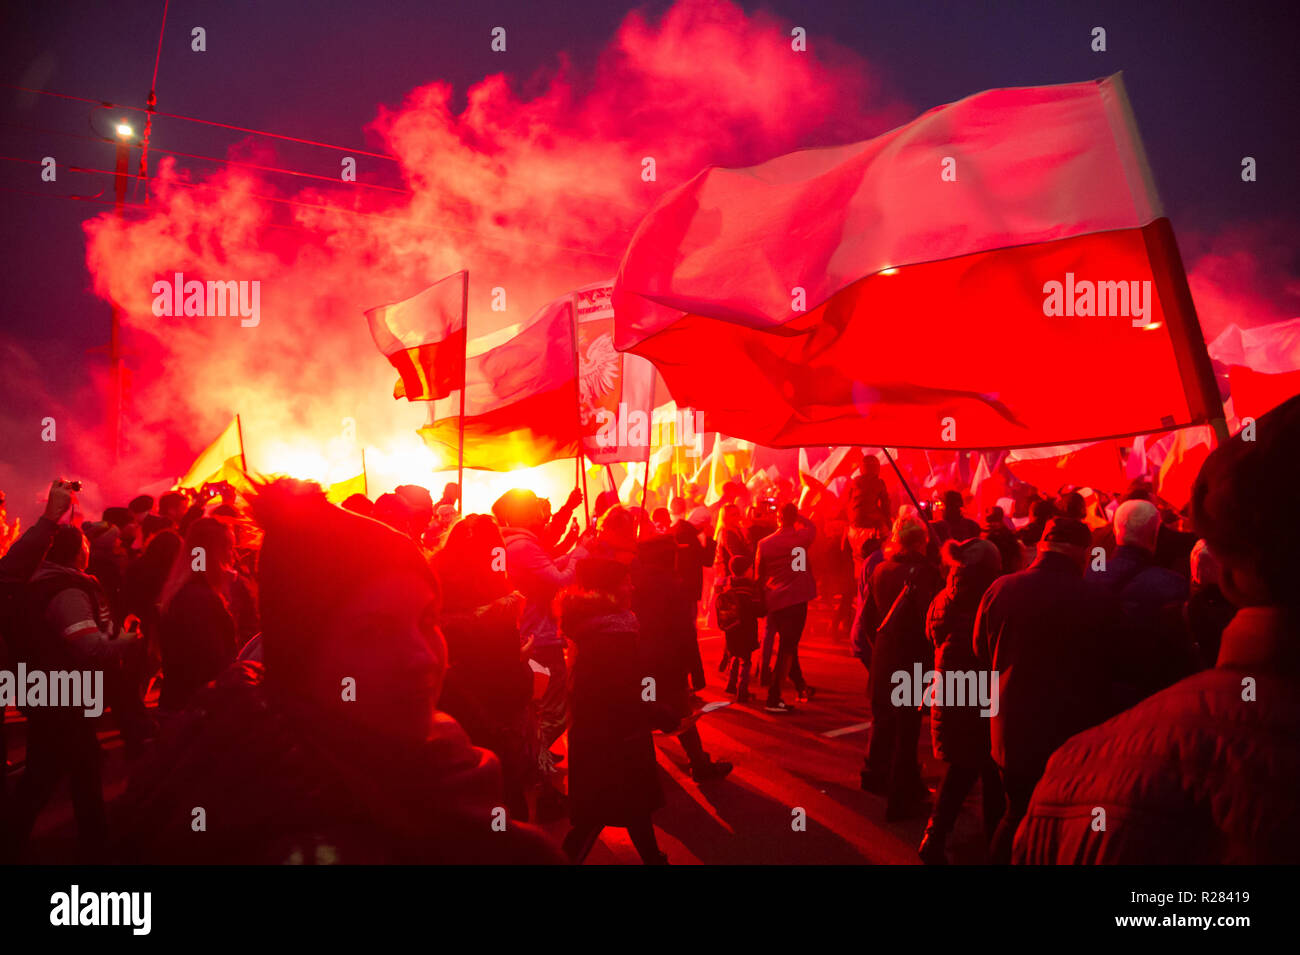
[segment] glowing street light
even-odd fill
[[[119,137],[126,139],[131,137],[135,134],[133,128],[128,124],[124,122],[116,125],[115,129]]]

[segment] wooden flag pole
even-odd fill
[[[368,498],[368,480],[365,456],[364,444],[361,449],[362,474],[363,480],[363,495]]]
[[[464,448],[466,393],[468,381],[467,368],[468,326],[468,269],[462,271],[463,278],[462,289],[462,328],[463,332],[462,375],[459,404],[458,433],[458,483],[457,513],[463,516],[465,491],[463,478],[464,468]]]

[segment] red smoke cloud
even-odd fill
[[[133,465],[125,485],[180,474],[192,454],[236,412],[242,413],[252,468],[305,467],[312,454],[348,460],[338,437],[344,418],[354,418],[359,440],[425,467],[414,431],[425,411],[391,399],[394,374],[370,342],[362,310],[406,296],[459,268],[469,268],[471,336],[523,320],[544,302],[580,284],[611,276],[635,225],[660,195],[711,164],[751,164],[800,147],[864,139],[906,119],[913,111],[883,101],[868,65],[819,38],[809,53],[791,50],[790,26],[762,13],[751,17],[727,3],[691,0],[675,7],[655,24],[634,13],[626,19],[590,74],[580,76],[562,55],[537,95],[522,97],[504,74],[487,77],[470,89],[464,111],[453,112],[451,87],[440,81],[415,89],[397,109],[381,108],[371,127],[398,159],[410,198],[344,186],[282,193],[247,171],[228,170],[200,180],[166,162],[159,167],[149,217],[122,222],[106,214],[87,223],[87,259],[97,293],[124,308],[136,353],[136,385],[123,436],[123,457]],[[152,283],[177,271],[189,279],[261,281],[261,322],[256,328],[241,327],[238,318],[154,317]],[[491,289],[505,288],[507,312],[490,311]],[[642,181],[644,158],[655,160],[656,182]],[[280,443],[301,439],[294,455]],[[359,156],[359,168],[384,161]]]

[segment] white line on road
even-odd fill
[[[873,725],[872,720],[824,732],[822,735],[828,738],[834,738],[842,736],[850,735],[870,729]]]

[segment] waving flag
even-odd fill
[[[443,398],[463,385],[465,364],[467,272],[461,271],[443,279],[404,301],[371,309],[365,312],[375,344],[401,376],[394,389],[394,398],[427,401]]]
[[[176,487],[198,489],[209,483],[225,481],[242,490],[250,486],[247,476],[247,467],[244,452],[240,419],[237,414],[222,432],[195,460],[185,475],[177,482]]]
[[[574,306],[577,319],[579,409],[583,446],[587,458],[595,464],[647,461],[650,455],[655,372],[653,366],[641,356],[621,353],[614,348],[614,313],[610,303],[614,283],[612,279],[581,288],[574,293]]]
[[[867,142],[796,152],[747,169],[709,168],[664,197],[638,227],[622,262],[615,288],[616,346],[653,360],[677,402],[704,410],[712,428],[774,447],[847,444],[980,449],[1066,444],[1177,427],[1223,416],[1172,231],[1162,213],[1121,81],[1118,76],[1094,82],[988,91],[930,111],[908,124]],[[1090,356],[1136,370],[1118,387],[1088,374]]]
[[[465,410],[464,467],[500,471],[533,466],[558,458],[577,456],[580,444],[577,410],[578,397],[572,296],[564,296],[540,309],[504,341],[476,349],[471,342],[465,368]],[[427,445],[441,456],[444,466],[454,466],[457,460],[460,392],[430,404],[428,425],[418,430]]]

